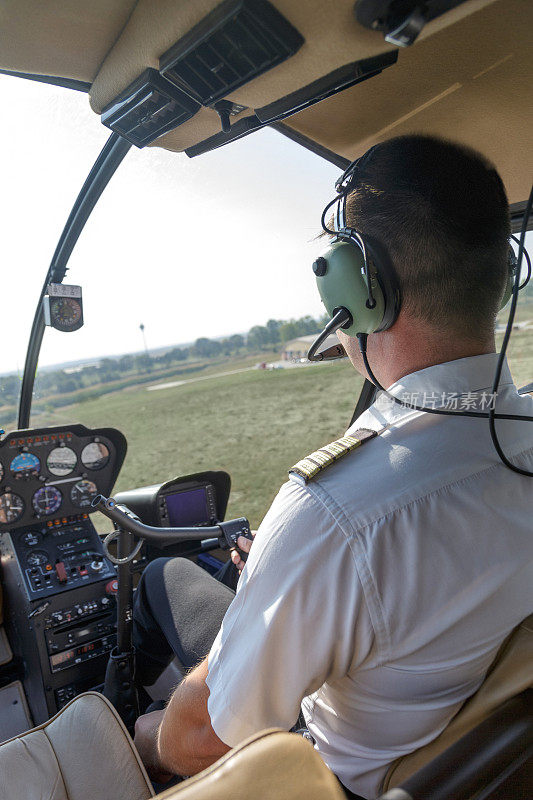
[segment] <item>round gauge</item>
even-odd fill
[[[33,496],[32,504],[37,514],[47,516],[52,514],[58,510],[61,505],[62,499],[62,494],[55,486],[42,486]]]
[[[40,533],[30,531],[22,536],[21,540],[24,545],[28,547],[32,547],[38,544],[43,539]]]
[[[25,478],[33,476],[38,476],[40,469],[40,462],[39,458],[31,453],[25,452],[21,452],[11,461],[10,468],[11,472],[18,478]]]
[[[106,445],[98,442],[93,442],[86,445],[83,450],[81,456],[81,461],[86,468],[93,470],[99,470],[106,466],[109,460],[110,454]]]
[[[49,454],[47,458],[47,465],[48,469],[53,475],[60,476],[65,476],[71,473],[74,469],[77,463],[77,457],[75,452],[71,449],[67,447],[55,447]]]
[[[49,559],[48,555],[45,551],[41,550],[36,550],[29,553],[26,559],[27,564],[33,567],[40,566],[48,563]]]
[[[17,521],[22,515],[25,509],[24,502],[20,496],[10,492],[0,495],[0,523],[12,523]]]
[[[93,482],[88,480],[80,480],[72,487],[70,495],[72,503],[77,506],[82,507],[90,506],[93,499],[98,493],[97,485]]]
[[[82,319],[82,307],[79,299],[67,297],[56,297],[50,300],[50,311],[53,327],[60,330],[67,331],[72,331],[78,328]]]

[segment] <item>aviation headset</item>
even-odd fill
[[[366,349],[367,334],[385,331],[392,327],[398,316],[401,306],[401,292],[398,278],[385,246],[375,238],[361,233],[346,224],[346,203],[348,195],[356,188],[361,172],[378,146],[374,145],[362,156],[350,164],[335,184],[337,196],[329,202],[322,213],[321,222],[323,230],[334,238],[313,264],[318,289],[324,306],[332,318],[311,346],[308,355],[310,361],[332,360],[347,355],[340,343],[319,353],[319,348],[330,334],[340,329],[357,338],[368,376],[378,389],[385,391],[374,375],[369,364]],[[497,392],[506,350],[512,327],[519,291],[527,284],[531,275],[531,261],[523,244],[533,201],[533,188],[525,209],[520,239],[510,237],[519,244],[518,259],[510,243],[508,251],[508,276],[500,306],[500,310],[512,299],[508,323],[494,379],[493,392]],[[413,409],[443,415],[465,416],[488,419],[492,440],[500,458],[507,467],[521,474],[533,477],[533,473],[515,466],[505,456],[498,441],[495,429],[495,419],[508,419],[533,421],[533,417],[496,413],[492,407],[489,412],[461,411],[427,408],[407,402],[387,393],[394,402]],[[523,254],[527,260],[528,274],[523,283],[519,284],[520,268]],[[327,227],[326,214],[334,205],[334,231]]]
[[[351,336],[385,331],[391,327],[397,319],[401,305],[401,293],[398,278],[391,260],[384,245],[375,238],[360,233],[346,224],[346,203],[348,195],[356,188],[360,174],[376,149],[376,144],[362,156],[350,164],[335,185],[338,195],[325,207],[321,220],[324,231],[334,237],[326,250],[313,264],[318,289],[325,308],[332,317],[343,307],[349,313],[351,320],[346,319],[341,327]],[[505,306],[511,297],[517,270],[517,259],[511,246],[509,246],[508,265],[508,278],[500,308]],[[325,218],[328,211],[335,203],[334,230],[328,228]]]

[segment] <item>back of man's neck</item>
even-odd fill
[[[390,331],[370,336],[368,342],[368,350],[369,362],[382,386],[389,386],[407,375],[431,366],[459,359],[495,352],[494,336],[485,341],[473,341],[445,332],[436,331],[424,324],[395,326]],[[377,372],[372,365],[374,360]]]

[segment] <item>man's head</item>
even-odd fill
[[[480,155],[460,145],[429,137],[413,135],[392,139],[378,145],[357,173],[357,186],[347,199],[347,224],[362,234],[374,237],[387,249],[399,279],[402,295],[402,316],[439,331],[443,337],[453,336],[474,342],[490,341],[508,274],[507,258],[510,229],[508,204],[503,185],[494,167]]]

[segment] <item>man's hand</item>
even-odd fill
[[[166,783],[174,776],[163,769],[159,761],[157,744],[159,728],[164,716],[164,710],[158,710],[140,716],[136,721],[134,743],[146,769],[150,777],[159,783]]]
[[[238,570],[240,574],[245,566],[245,563],[242,558],[238,550],[235,549],[231,551],[231,560]],[[253,543],[253,541],[249,539],[239,535],[237,542],[239,549],[245,553],[249,553]],[[253,537],[255,538],[257,531],[251,531]]]

